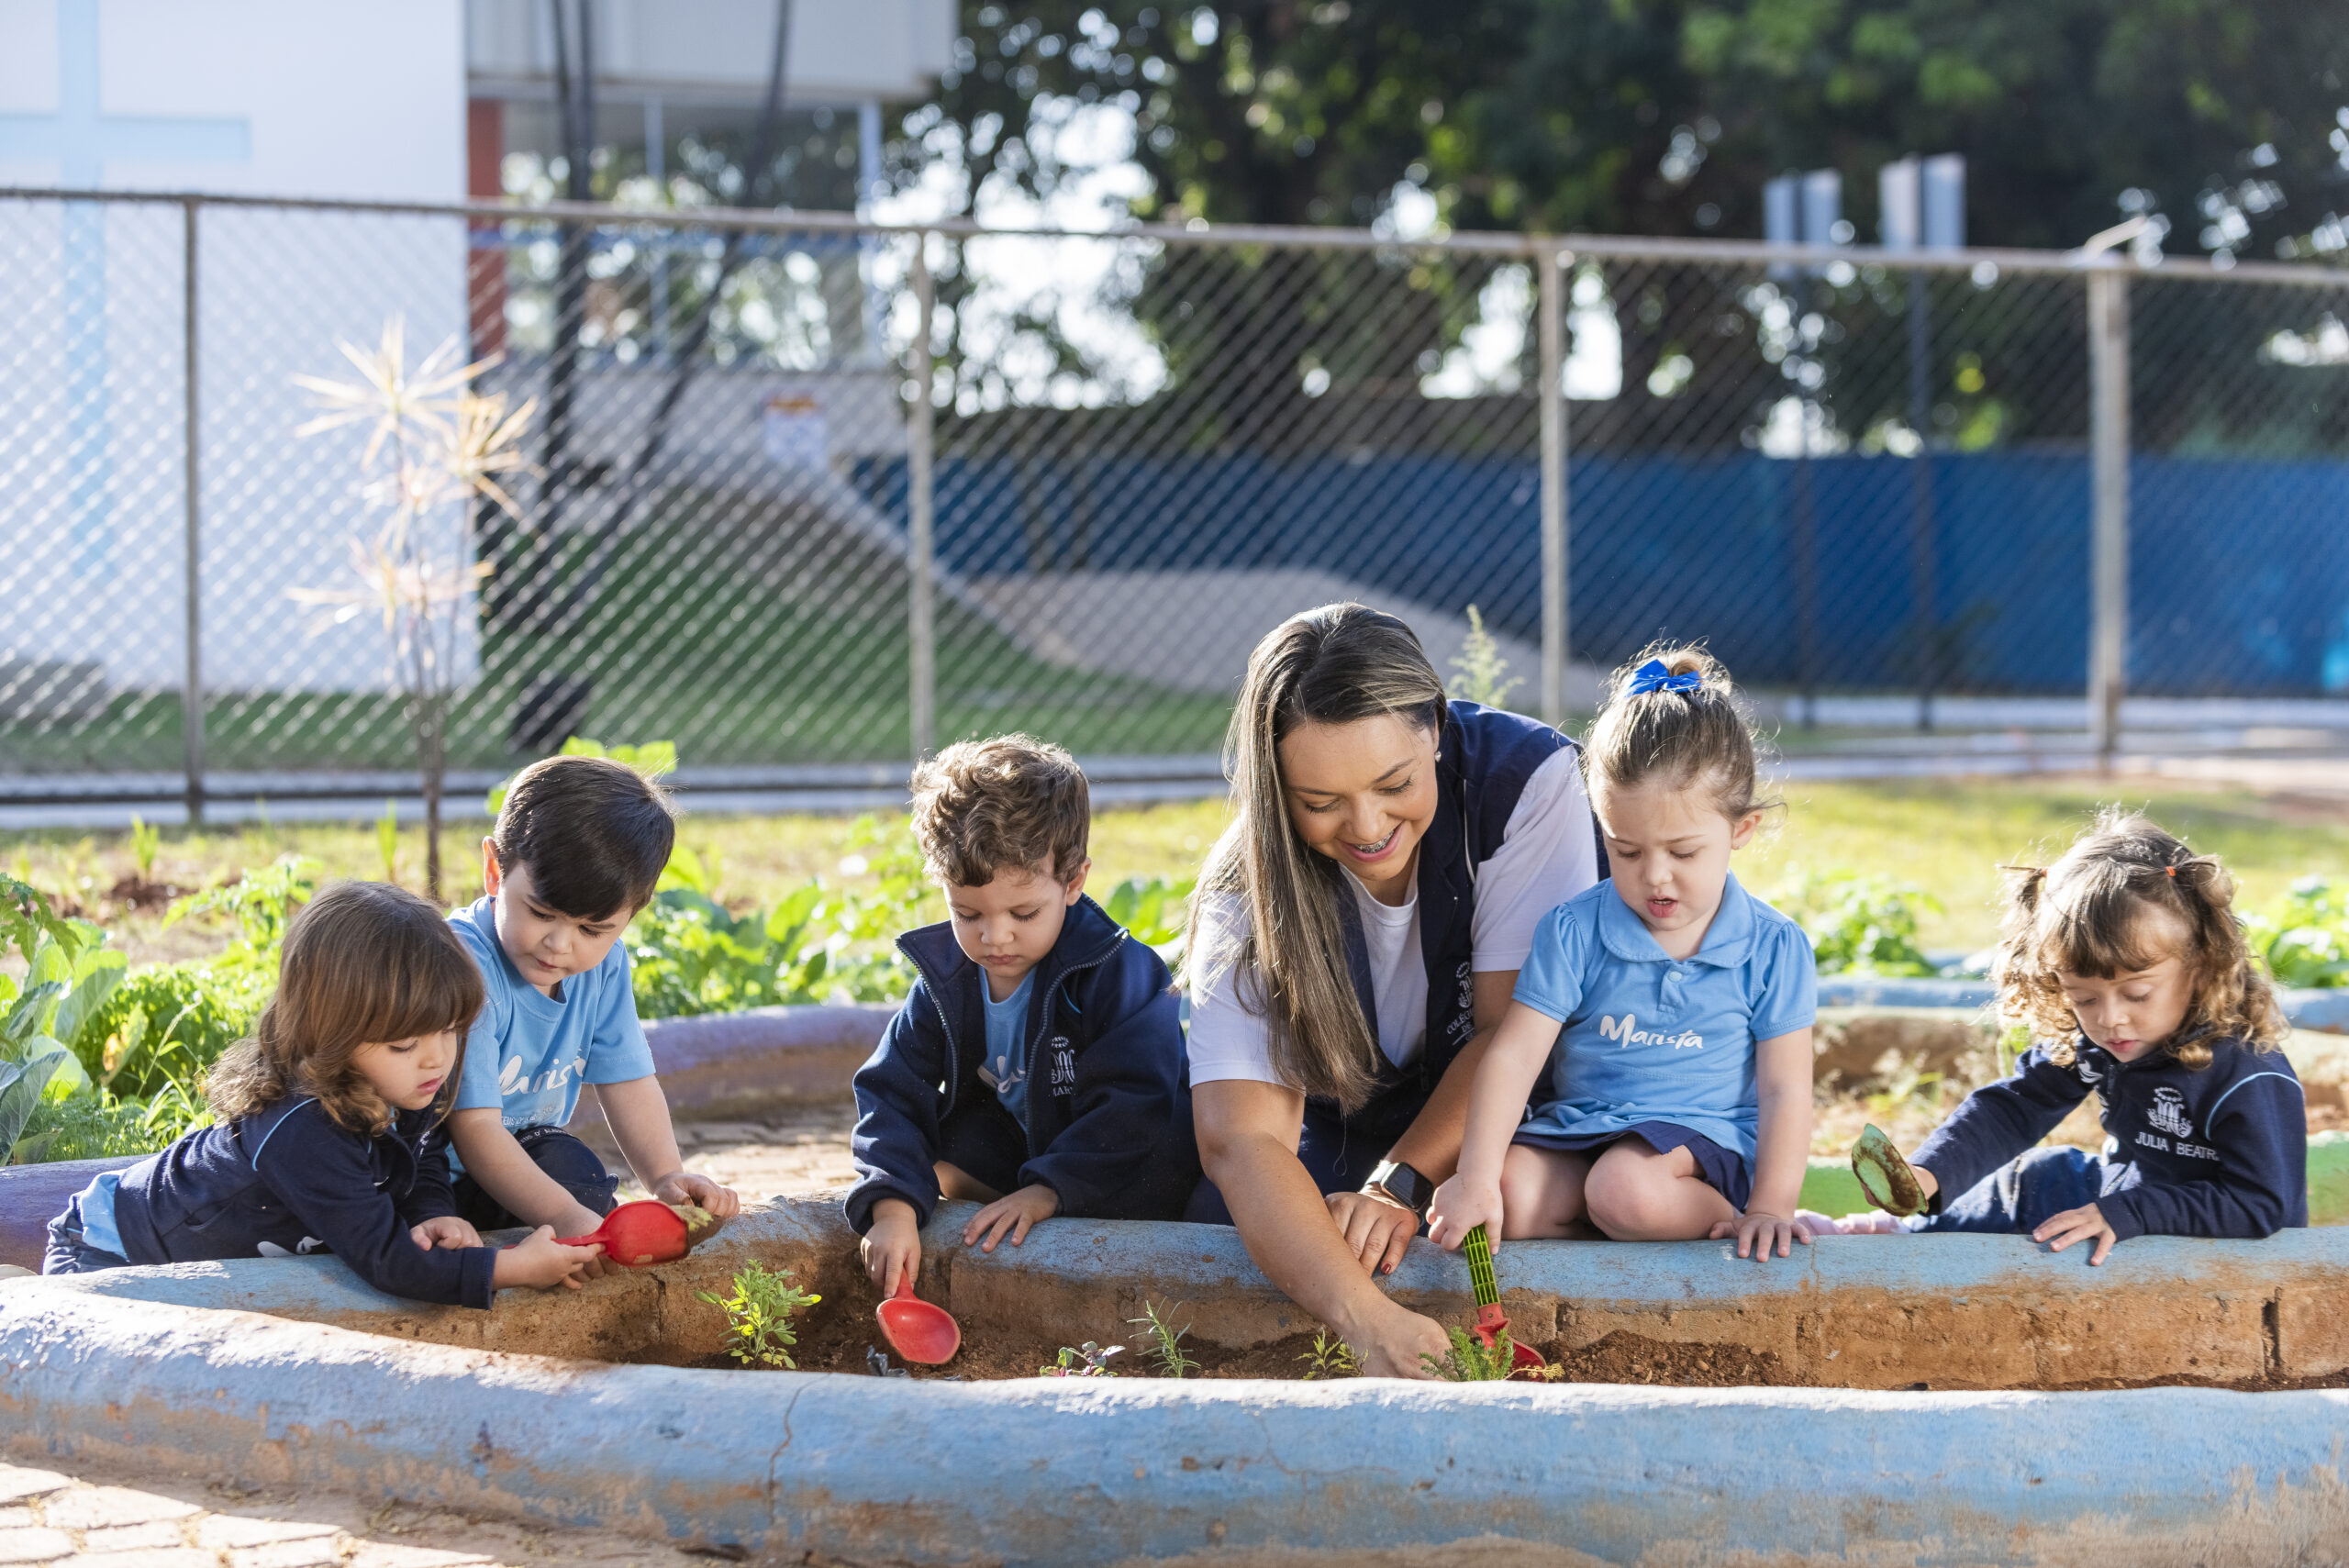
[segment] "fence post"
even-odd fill
[[[934,603],[933,365],[931,344],[935,290],[927,258],[928,232],[917,232],[911,274],[917,303],[917,328],[910,351],[914,403],[908,417],[908,623],[910,655],[909,726],[912,758],[918,762],[935,749],[936,701],[936,662]]]
[[[2124,691],[2128,607],[2130,368],[2127,277],[2116,269],[2091,271],[2087,280],[2090,362],[2092,484],[2092,602],[2089,672],[2090,724],[2100,766],[2110,769],[2119,745],[2121,704]]]
[[[1540,241],[1535,250],[1538,286],[1541,582],[1542,604],[1541,717],[1553,726],[1563,727],[1565,721],[1569,631],[1568,555],[1567,425],[1563,388],[1564,346],[1562,295],[1565,286],[1563,276],[1572,252]]]
[[[199,374],[198,199],[184,198],[184,654],[183,712],[185,808],[190,826],[202,824],[205,795],[205,714],[202,665]]]

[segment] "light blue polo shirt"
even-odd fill
[[[655,1070],[646,1036],[635,1012],[626,940],[617,941],[596,967],[563,980],[559,1001],[527,983],[506,953],[495,933],[494,900],[486,896],[451,917],[451,925],[473,954],[484,978],[486,1000],[468,1036],[454,1109],[501,1108],[503,1124],[509,1131],[567,1124],[575,1110],[582,1084],[626,1082],[651,1076]]]
[[[1645,925],[1605,880],[1545,915],[1515,986],[1514,999],[1564,1024],[1543,1082],[1535,1086],[1533,1114],[1519,1131],[1562,1137],[1604,1136],[1654,1120],[1687,1128],[1752,1162],[1758,1122],[1754,1044],[1807,1027],[1815,1018],[1817,984],[1813,950],[1799,924],[1749,895],[1732,875],[1698,953],[1681,962],[1667,957]]]
[[[985,1058],[978,1076],[995,1091],[1002,1104],[1024,1129],[1028,1125],[1030,1045],[1026,1020],[1038,969],[1031,967],[1010,997],[998,1004],[982,984],[985,1037]]]

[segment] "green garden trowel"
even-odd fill
[[[1898,1218],[1915,1215],[1924,1207],[1924,1194],[1912,1168],[1887,1134],[1872,1124],[1866,1125],[1852,1153],[1851,1162],[1855,1177],[1871,1205]]]
[[[1472,1330],[1487,1351],[1496,1348],[1497,1336],[1509,1328],[1501,1307],[1487,1234],[1482,1223],[1468,1230],[1462,1241],[1462,1253],[1469,1264],[1473,1295],[1478,1309]],[[1545,1364],[1540,1353],[1528,1345],[1512,1340],[1512,1377],[1520,1372],[1539,1371]]]

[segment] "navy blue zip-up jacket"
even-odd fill
[[[2305,1107],[2302,1088],[2285,1056],[2229,1039],[2214,1043],[2210,1064],[2192,1071],[2158,1051],[2128,1064],[2081,1039],[2071,1066],[2058,1065],[2040,1045],[2023,1056],[2011,1076],[1976,1090],[1918,1151],[1911,1162],[1931,1171],[1939,1184],[1933,1212],[2042,1140],[2093,1088],[2101,1098],[2106,1166],[2098,1207],[2118,1239],[2154,1234],[2260,1240],[2283,1228],[2307,1226]]]
[[[116,1196],[116,1222],[130,1263],[143,1265],[254,1256],[330,1251],[375,1288],[404,1299],[488,1308],[493,1303],[495,1248],[422,1250],[408,1234],[413,1225],[455,1213],[446,1158],[446,1133],[435,1110],[399,1111],[383,1137],[345,1130],[311,1096],[292,1094],[256,1114],[196,1130],[122,1173]]]
[[[1038,967],[1026,1025],[1031,1069],[1023,1185],[1041,1183],[1055,1190],[1063,1215],[1120,1218],[1178,1218],[1199,1176],[1184,1042],[1170,973],[1157,954],[1118,925],[1088,896],[1069,908],[1060,938]],[[869,1228],[875,1201],[901,1197],[926,1225],[941,1195],[934,1174],[941,1124],[967,1096],[995,1095],[978,1077],[985,1055],[985,972],[963,953],[947,922],[907,932],[896,944],[919,972],[913,992],[852,1082],[860,1114],[852,1144],[860,1179],[845,1199],[846,1215],[860,1235]]]

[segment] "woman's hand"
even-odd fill
[[[540,1226],[526,1240],[497,1253],[494,1269],[494,1289],[523,1284],[547,1288],[559,1283],[572,1289],[581,1288],[578,1274],[599,1261],[604,1251],[601,1242],[584,1247],[564,1246],[556,1240],[552,1226]]]
[[[1433,1319],[1381,1298],[1368,1320],[1340,1335],[1358,1353],[1362,1375],[1428,1380],[1434,1378],[1422,1356],[1440,1361],[1452,1351],[1446,1333]]]
[[[430,1251],[436,1246],[450,1250],[476,1248],[484,1245],[475,1228],[456,1216],[442,1216],[429,1219],[411,1228],[411,1240],[422,1250]]]
[[[860,1257],[868,1274],[885,1298],[897,1295],[901,1281],[907,1291],[918,1279],[921,1258],[918,1227],[912,1206],[900,1198],[882,1198],[873,1206],[871,1224],[860,1243]]]
[[[1487,1241],[1496,1252],[1500,1245],[1504,1211],[1497,1182],[1470,1180],[1464,1172],[1456,1173],[1440,1185],[1431,1202],[1429,1216],[1431,1239],[1444,1249],[1457,1251],[1468,1231],[1482,1224],[1486,1226]]]
[[[1416,1213],[1388,1198],[1363,1192],[1328,1194],[1326,1202],[1333,1221],[1367,1274],[1391,1274],[1402,1259],[1419,1225]]]
[[[1709,1234],[1710,1240],[1736,1237],[1738,1258],[1753,1257],[1758,1261],[1769,1257],[1774,1248],[1778,1258],[1790,1257],[1791,1242],[1798,1240],[1808,1246],[1813,1238],[1809,1223],[1751,1207],[1737,1218],[1715,1223]]]
[[[2052,1216],[2032,1231],[2033,1240],[2052,1244],[2052,1250],[2059,1252],[2075,1242],[2094,1241],[2090,1265],[2100,1265],[2119,1239],[2098,1206],[2093,1203]]]
[[[991,1253],[1008,1233],[1013,1245],[1020,1246],[1032,1226],[1058,1212],[1059,1201],[1055,1189],[1040,1183],[1023,1187],[985,1206],[967,1223],[962,1237],[965,1245],[978,1245],[984,1252]]]

